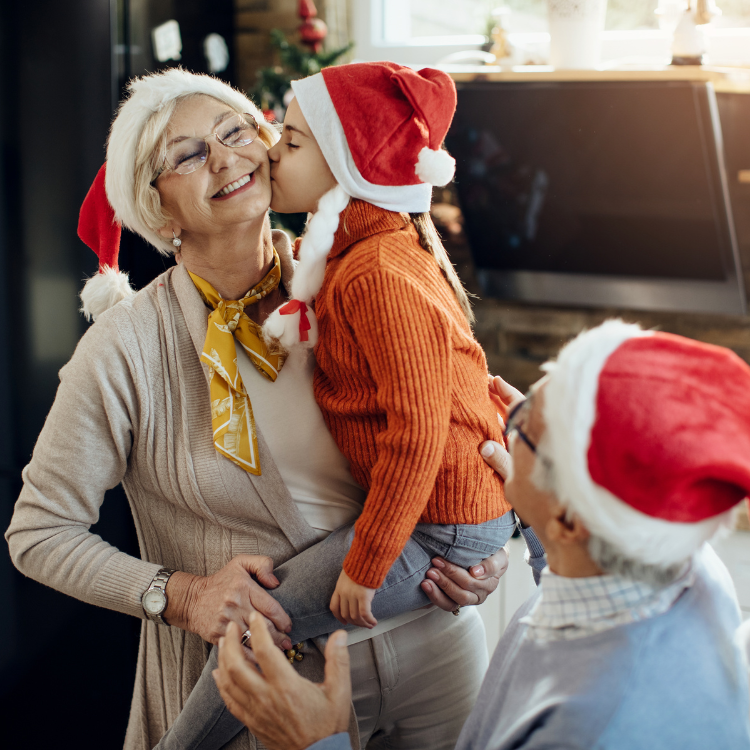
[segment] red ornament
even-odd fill
[[[298,16],[304,20],[317,16],[317,10],[313,1],[314,0],[300,0],[298,8]]]
[[[317,10],[313,0],[300,0],[298,8],[298,14],[303,22],[299,28],[300,39],[303,44],[311,48],[314,53],[319,53],[322,48],[322,43],[327,35],[327,26],[321,19],[317,18]]]

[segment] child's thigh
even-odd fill
[[[511,536],[515,527],[515,517],[512,510],[500,517],[480,524],[441,525],[437,524],[418,524],[413,535],[414,539],[430,554],[442,557],[450,562],[465,568],[478,563],[504,546]]]

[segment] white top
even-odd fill
[[[304,518],[318,533],[321,540],[336,528],[354,521],[360,515],[367,493],[351,476],[348,461],[339,450],[328,429],[314,397],[312,384],[315,361],[311,352],[297,347],[292,351],[275,382],[269,380],[258,372],[241,347],[237,346],[237,365],[249,396],[254,416],[283,479]],[[368,639],[423,616],[435,607],[431,606],[380,621],[374,629],[358,628],[349,632],[349,645]]]

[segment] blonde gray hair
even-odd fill
[[[166,134],[175,111],[185,101],[200,96],[211,96],[203,93],[189,93],[171,100],[160,109],[152,114],[145,123],[136,146],[134,169],[134,209],[140,221],[156,234],[171,218],[162,206],[159,192],[154,182],[163,166],[166,156]],[[278,130],[262,118],[258,119],[259,112],[249,112],[258,120],[259,130],[259,138],[269,149],[278,139]],[[156,248],[161,254],[170,255],[175,249],[166,239],[163,245]],[[217,100],[239,113],[243,111],[229,102]]]

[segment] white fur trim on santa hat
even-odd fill
[[[309,348],[314,347],[318,337],[318,327],[313,309],[309,306],[322,285],[328,254],[332,247],[335,233],[339,225],[341,213],[349,203],[350,197],[338,184],[320,198],[316,212],[311,216],[302,239],[298,255],[298,261],[291,284],[291,297],[308,305],[306,315],[311,325],[306,342],[300,341],[299,330],[300,312],[282,315],[280,311],[283,305],[272,313],[264,323],[263,330],[265,336],[278,340],[283,347],[288,350],[297,345]]]
[[[456,161],[449,153],[442,149],[433,150],[425,146],[420,152],[418,157],[418,161],[415,167],[415,173],[423,182],[435,186],[441,187],[446,185],[454,178]]]
[[[385,186],[372,184],[362,176],[355,164],[348,146],[343,128],[332,101],[322,74],[317,74],[301,80],[293,81],[291,85],[303,114],[314,135],[335,178],[347,194],[387,210],[397,212],[420,213],[429,211],[431,202],[432,186],[426,183],[406,186]]]
[[[136,151],[144,126],[153,113],[160,110],[171,101],[190,94],[205,94],[225,103],[235,110],[252,114],[258,122],[261,129],[267,132],[274,142],[279,138],[276,129],[266,122],[260,110],[243,94],[217,78],[202,74],[196,74],[177,68],[170,68],[164,72],[148,75],[131,82],[129,86],[130,96],[121,105],[110,132],[107,151],[106,192],[117,219],[124,226],[142,236],[162,253],[172,252],[171,243],[140,221],[135,205],[135,183],[134,176]]]
[[[548,373],[543,412],[546,430],[539,451],[553,463],[556,493],[561,501],[580,517],[590,532],[615,546],[628,556],[647,564],[665,567],[686,560],[707,540],[728,523],[732,511],[697,523],[669,522],[649,516],[635,509],[593,481],[589,473],[588,456],[592,429],[596,419],[596,404],[600,374],[607,360],[621,344],[633,337],[652,335],[636,326],[619,320],[610,320],[597,328],[584,332],[560,351],[557,361],[543,366]]]
[[[130,286],[128,274],[105,266],[98,273],[87,280],[80,294],[82,304],[81,311],[88,320],[95,320],[99,315],[123,300],[133,296],[137,292]]]

